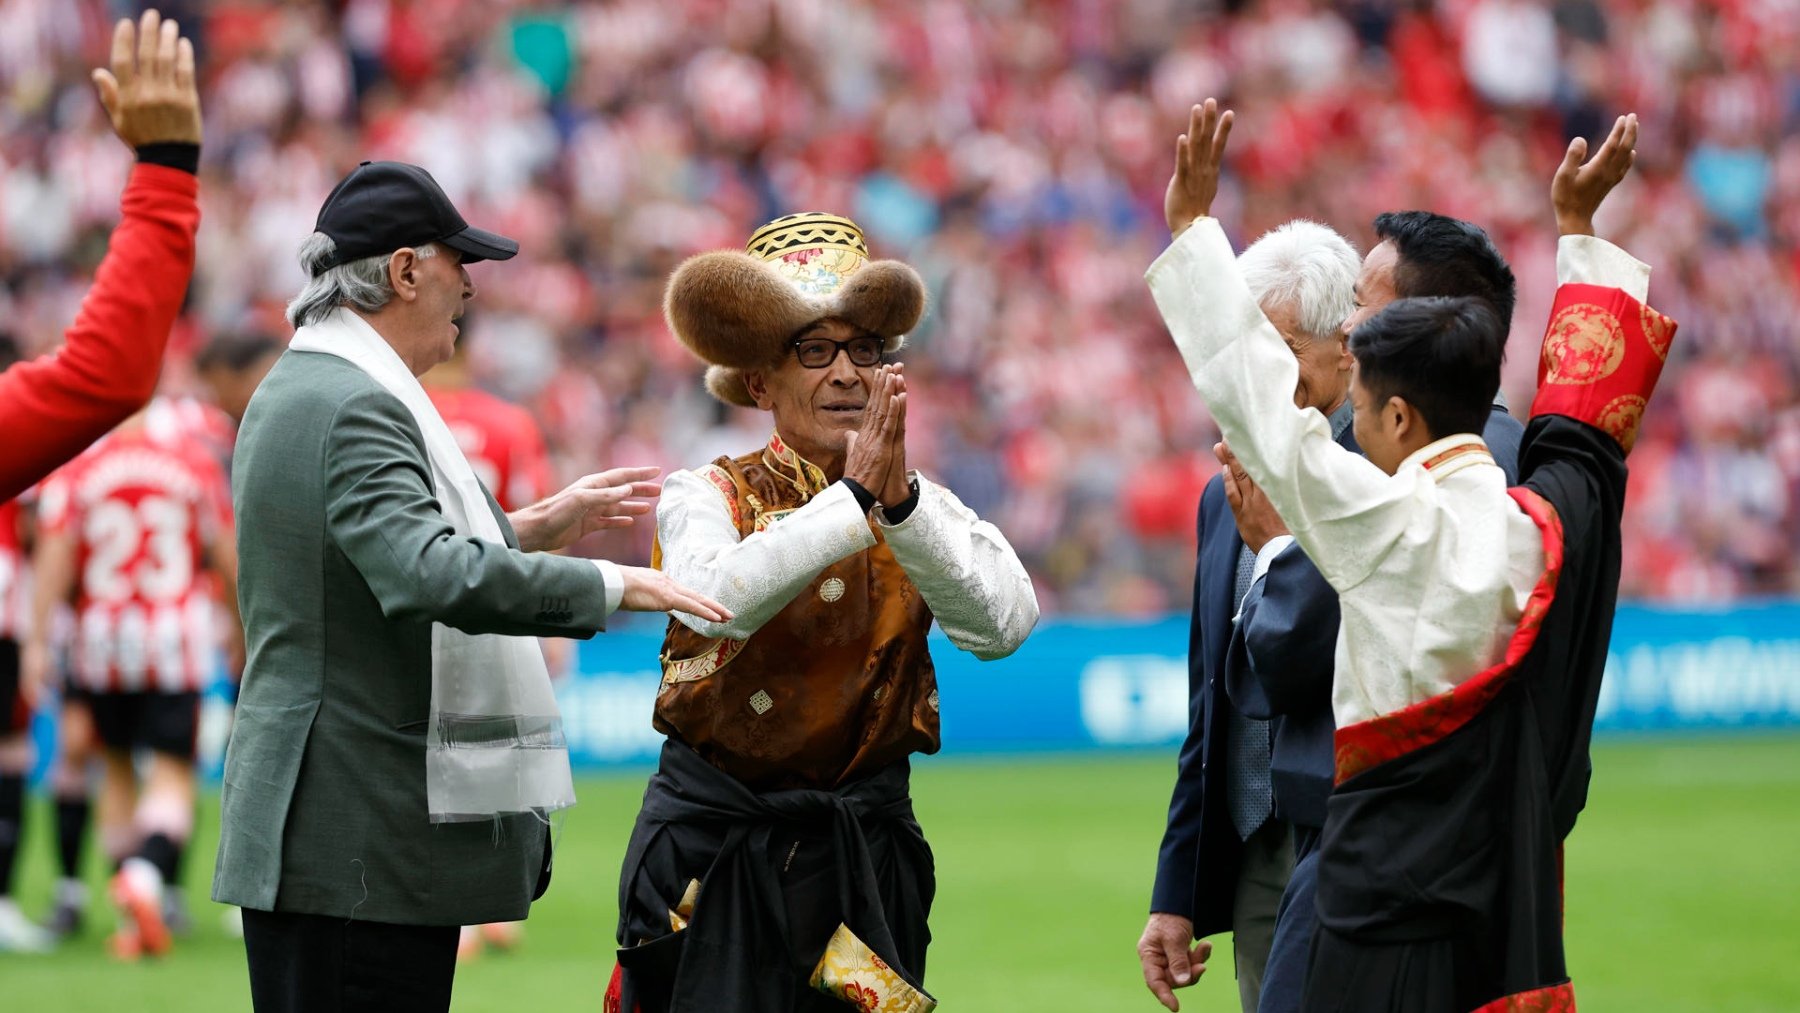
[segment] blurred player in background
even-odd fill
[[[231,421],[233,427],[240,423],[253,393],[284,350],[285,344],[268,333],[253,330],[218,335],[203,348],[195,359],[196,372],[212,396],[214,403]]]
[[[204,348],[196,359],[197,371],[214,396],[214,405],[192,397],[158,399],[143,416],[143,432],[152,440],[178,448],[190,448],[210,455],[228,473],[236,423],[244,403],[282,348],[269,337],[253,335],[223,335]],[[58,938],[79,933],[85,920],[87,892],[80,867],[91,820],[94,783],[92,767],[100,757],[88,695],[66,678],[56,683],[64,689],[60,701],[56,759],[49,778],[55,801],[59,878],[46,928]],[[163,901],[165,923],[173,935],[182,936],[192,924],[181,889],[166,890]],[[234,679],[242,670],[241,635],[228,629],[224,638],[227,670]],[[67,627],[50,619],[45,629],[53,642]],[[185,850],[172,883],[179,887],[185,866]],[[53,649],[50,658],[67,662],[68,652]],[[225,609],[235,615],[235,602],[226,602]]]
[[[53,945],[53,937],[24,917],[11,894],[19,847],[23,834],[25,780],[33,760],[29,732],[32,704],[25,696],[21,682],[21,639],[28,618],[30,585],[26,531],[27,515],[17,500],[0,501],[0,952],[41,952]],[[20,358],[16,340],[11,334],[0,332],[0,371],[9,367]]]
[[[515,512],[551,494],[551,466],[541,430],[529,411],[475,386],[469,360],[467,329],[459,331],[451,358],[421,375],[420,382],[477,476],[506,512]],[[463,927],[456,952],[459,960],[473,959],[486,943],[505,950],[517,945],[520,935],[520,923],[505,922]],[[549,672],[554,680],[565,672],[571,652],[569,640],[540,638]]]
[[[200,442],[165,436],[182,433],[168,403],[159,400],[45,484],[35,562],[39,573],[26,682],[41,687],[49,669],[48,618],[56,602],[73,601],[76,631],[70,655],[69,696],[85,704],[105,765],[98,805],[102,844],[117,869],[109,891],[124,918],[112,946],[124,958],[167,953],[171,940],[163,905],[192,831],[195,800],[195,751],[201,693],[211,674],[218,641],[214,602],[222,598],[235,617],[235,552],[224,469]],[[140,785],[133,757],[140,748],[150,753]]]
[[[506,511],[515,511],[543,499],[552,492],[551,469],[542,431],[529,411],[475,386],[469,359],[467,331],[460,332],[452,358],[422,375],[421,382],[478,477]]]

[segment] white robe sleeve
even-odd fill
[[[675,581],[720,603],[734,614],[731,622],[715,623],[677,612],[675,618],[705,637],[746,639],[789,603],[827,566],[873,546],[876,540],[852,492],[836,482],[805,505],[766,528],[741,539],[722,491],[692,471],[676,471],[665,479],[656,517],[663,571]]]
[[[888,525],[879,509],[876,516],[888,545],[953,644],[983,660],[994,660],[1012,654],[1035,626],[1039,612],[1032,581],[1016,553],[996,526],[981,519],[951,492],[913,472],[920,499],[909,516],[900,524]]]
[[[1594,236],[1574,235],[1561,237],[1558,244],[1557,261],[1558,284],[1587,284],[1619,288],[1643,305],[1648,303],[1648,286],[1651,268],[1614,244]]]
[[[1399,480],[1335,443],[1327,419],[1315,409],[1297,409],[1292,396],[1298,381],[1297,361],[1243,282],[1228,240],[1216,219],[1200,218],[1153,263],[1146,275],[1153,296],[1191,375],[1229,446],[1329,583],[1341,593],[1365,580],[1402,536],[1414,508],[1411,481]]]

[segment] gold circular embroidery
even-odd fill
[[[832,577],[822,583],[819,590],[819,595],[825,602],[830,603],[836,602],[842,598],[846,589],[845,583],[840,578]]]
[[[1625,351],[1625,338],[1622,326],[1609,310],[1596,304],[1581,303],[1565,307],[1552,322],[1543,345],[1547,383],[1581,385],[1592,384],[1614,372],[1622,362]]]
[[[1672,319],[1647,305],[1640,304],[1640,323],[1650,345],[1660,360],[1666,361],[1667,355],[1676,327]]]
[[[1598,426],[1612,437],[1627,454],[1632,449],[1647,403],[1646,398],[1636,395],[1622,395],[1608,403],[1600,413]]]

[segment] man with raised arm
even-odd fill
[[[1294,361],[1237,274],[1228,241],[1209,213],[1232,117],[1207,101],[1180,140],[1169,202],[1193,222],[1147,272],[1152,294],[1235,457],[1233,466],[1267,498],[1339,597],[1342,614],[1333,695],[1337,778],[1320,847],[1315,935],[1304,1003],[1305,1010],[1474,1010],[1573,1008],[1562,948],[1560,848],[1585,801],[1591,726],[1616,598],[1626,457],[1674,334],[1674,322],[1646,306],[1649,268],[1593,235],[1593,212],[1631,166],[1637,120],[1622,116],[1591,162],[1580,139],[1572,142],[1551,189],[1560,231],[1559,288],[1540,368],[1540,389],[1520,451],[1521,486],[1511,489],[1478,435],[1497,385],[1506,332],[1486,302],[1467,298],[1398,299],[1351,335],[1356,436],[1366,460],[1337,446],[1322,415],[1293,407]]]
[[[174,21],[163,21],[154,9],[145,11],[137,24],[122,18],[114,28],[109,69],[96,69],[92,76],[115,133],[136,152],[137,160],[121,199],[122,219],[62,346],[50,354],[6,368],[0,380],[0,502],[10,500],[146,405],[156,389],[163,351],[192,274],[199,217],[197,174],[201,126],[193,47]]]

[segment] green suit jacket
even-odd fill
[[[214,899],[242,907],[404,924],[455,925],[521,919],[548,879],[546,828],[531,814],[473,823],[430,823],[426,803],[426,729],[431,691],[431,630],[434,620],[472,633],[588,637],[605,626],[605,579],[588,560],[517,551],[512,527],[489,497],[510,548],[455,534],[436,504],[422,433],[401,401],[345,360],[326,354],[289,351],[277,362],[250,402],[235,448],[233,478],[240,565],[239,591],[248,657],[226,761]]]

